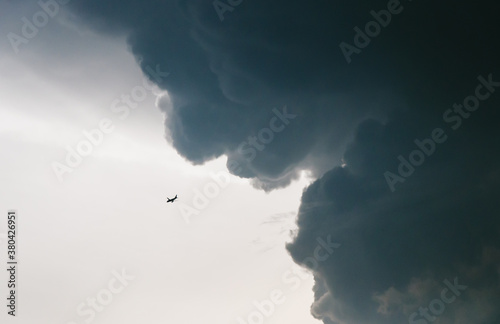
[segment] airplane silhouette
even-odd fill
[[[177,198],[177,194],[175,197],[171,199],[167,197],[167,203],[172,202],[173,203]]]

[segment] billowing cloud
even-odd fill
[[[299,231],[294,241],[288,248],[297,263],[313,255],[317,237],[331,236],[342,245],[335,255],[314,269],[318,286],[324,286],[316,291],[316,300],[312,309],[314,315],[328,323],[397,323],[408,322],[412,314],[418,312],[410,323],[428,323],[420,313],[419,307],[427,307],[435,299],[439,300],[446,280],[453,283],[456,277],[459,284],[469,287],[454,303],[446,304],[446,309],[435,323],[496,323],[500,315],[497,305],[500,297],[500,222],[498,218],[500,207],[496,198],[500,193],[500,157],[497,150],[491,151],[500,144],[495,125],[486,121],[495,117],[498,99],[481,107],[477,114],[456,130],[452,130],[453,123],[433,124],[416,116],[402,116],[384,124],[371,120],[360,125],[355,139],[344,155],[345,166],[333,168],[304,191],[298,219]],[[393,193],[384,174],[389,171],[402,179],[394,185]],[[431,140],[434,129],[442,129],[444,143],[436,143]],[[428,155],[414,142],[425,143]],[[404,177],[397,170],[402,165]],[[399,155],[407,162],[400,162]]]
[[[427,2],[405,3],[394,1],[358,1],[340,4],[335,2],[311,3],[296,1],[232,1],[232,10],[224,11],[222,22],[213,2],[196,0],[176,1],[94,1],[72,1],[74,10],[96,28],[110,32],[127,34],[131,49],[136,55],[143,69],[157,66],[172,73],[158,83],[169,92],[173,107],[161,106],[168,114],[165,124],[173,145],[181,154],[194,163],[200,163],[224,154],[238,162],[241,176],[256,178],[256,185],[268,189],[285,185],[304,168],[318,176],[339,163],[343,150],[357,124],[367,117],[385,118],[388,112],[414,105],[413,99],[432,96],[440,86],[459,75],[468,75],[472,78],[485,64],[484,58],[489,56],[488,35],[476,34],[464,25],[463,15],[469,17],[476,12],[488,15],[487,4],[482,9],[470,4],[468,8]],[[299,117],[261,150],[263,136],[253,147],[258,154],[252,159],[238,147],[252,136],[258,136],[259,131],[268,126],[274,108],[286,106]],[[355,26],[363,28],[375,16],[388,22],[372,40],[356,37]],[[341,43],[367,45],[356,54],[349,54],[350,65],[341,47]],[[476,50],[465,55],[456,54],[465,47]],[[389,7],[394,10],[391,18],[381,18]],[[461,59],[478,64],[464,69]],[[492,28],[490,20],[482,19],[483,29]],[[446,80],[433,78],[434,73],[446,73]],[[430,109],[426,101],[418,110]],[[453,90],[452,81],[447,87]]]
[[[429,320],[415,313],[439,299],[447,282],[453,284],[455,279],[467,288],[434,319],[434,323],[497,323],[499,294],[499,164],[498,111],[500,96],[496,83],[500,78],[496,31],[500,30],[497,3],[453,3],[425,1],[329,1],[323,2],[285,1],[231,1],[231,9],[223,13],[223,21],[211,1],[107,1],[87,0],[70,3],[77,15],[99,30],[128,35],[129,44],[143,70],[154,67],[171,73],[157,83],[170,94],[158,102],[164,112],[167,137],[181,155],[193,163],[200,163],[227,154],[230,172],[254,179],[255,186],[268,190],[286,185],[303,170],[308,170],[319,179],[304,192],[298,218],[299,230],[294,241],[288,248],[294,260],[300,263],[314,252],[316,238],[330,235],[343,245],[334,255],[314,270],[316,281],[313,315],[327,323],[400,323],[412,320],[421,324]],[[278,115],[295,115],[284,122]],[[410,159],[420,166],[409,166]],[[445,298],[451,298],[449,286]]]
[[[243,2],[232,11],[224,13],[225,19],[221,22],[212,2],[200,1],[159,2],[80,1],[72,3],[76,13],[98,29],[128,34],[131,49],[146,72],[148,66],[171,72],[169,76],[158,83],[169,92],[171,105],[159,105],[167,113],[166,128],[173,145],[184,157],[196,164],[223,155],[239,163],[241,176],[255,178],[255,184],[267,190],[288,184],[304,168],[318,176],[339,163],[343,149],[352,136],[353,129],[362,120],[368,117],[383,119],[389,111],[401,109],[407,105],[405,99],[396,93],[401,81],[390,77],[402,77],[391,69],[396,50],[367,49],[366,57],[377,57],[377,63],[369,66],[361,54],[349,65],[338,44],[353,37],[353,27],[356,22],[370,17],[367,13],[377,5],[361,3],[340,9],[333,3],[316,4],[299,2],[280,1],[271,3],[262,1]],[[263,128],[268,128],[275,108],[281,111],[284,106],[297,117],[268,143],[259,133]],[[254,158],[240,146],[256,135],[259,142],[251,147],[256,153]],[[382,39],[378,46],[385,44],[388,48],[394,45]]]

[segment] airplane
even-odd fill
[[[177,198],[177,194],[175,197],[171,199],[167,197],[167,203],[172,202],[173,203]]]

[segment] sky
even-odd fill
[[[496,34],[499,28],[497,3],[436,3],[428,0],[325,2],[220,0],[144,1],[48,0],[19,2],[3,0],[1,4],[0,81],[0,145],[4,154],[0,161],[2,214],[17,210],[16,317],[3,305],[2,323],[176,323],[426,324],[500,323],[500,204],[499,134],[500,72]],[[7,263],[7,216],[0,224],[1,263]],[[10,296],[8,271],[2,271],[2,295]],[[175,203],[165,202],[177,194]]]

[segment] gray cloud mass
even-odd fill
[[[331,236],[343,246],[315,269],[315,301],[311,309],[313,315],[327,324],[363,323],[411,323],[410,316],[440,297],[446,279],[468,287],[432,322],[442,324],[482,323],[491,324],[500,323],[500,252],[499,229],[500,162],[498,129],[500,92],[496,86],[475,112],[451,111],[448,120],[442,114],[474,93],[480,76],[500,81],[497,39],[499,27],[498,4],[491,2],[435,2],[423,0],[401,2],[403,10],[348,63],[339,47],[341,41],[353,44],[354,26],[362,28],[373,18],[369,11],[387,9],[387,1],[244,1],[220,20],[210,1],[75,1],[70,4],[76,15],[99,31],[127,34],[130,47],[142,68],[158,65],[171,74],[158,85],[169,91],[171,103],[160,99],[160,107],[166,114],[165,124],[169,139],[178,152],[191,162],[198,164],[223,155],[242,165],[240,176],[252,178],[255,186],[267,190],[286,186],[303,170],[308,170],[318,179],[304,191],[297,221],[300,230],[287,248],[297,263],[312,255],[318,237]],[[413,173],[391,191],[384,176],[387,171],[397,174],[400,155],[406,158],[417,148],[413,140],[431,138],[435,128],[441,128],[446,137]],[[273,108],[285,107],[297,117],[249,162],[237,149],[240,144],[269,125]],[[412,320],[420,324],[430,321],[418,314]]]

